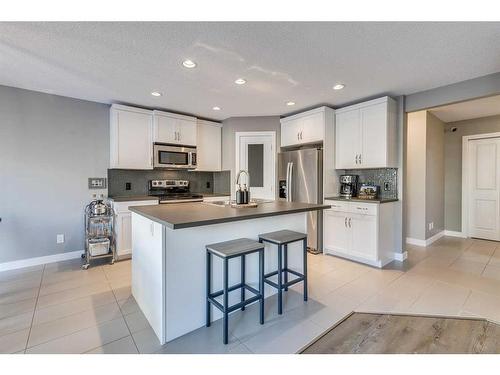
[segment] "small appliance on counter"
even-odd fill
[[[360,199],[373,200],[378,199],[380,191],[380,186],[372,184],[361,184],[358,195],[359,200]]]
[[[116,255],[115,250],[114,217],[114,212],[110,203],[104,201],[104,197],[101,195],[97,197],[85,207],[85,253],[81,255],[85,262],[82,266],[83,269],[88,269],[91,260],[99,258],[111,258],[111,265],[115,262]]]
[[[185,180],[149,180],[149,195],[158,198],[160,204],[178,203],[197,202],[203,202],[203,195],[189,192],[189,181]]]
[[[244,170],[240,170],[238,173],[236,180],[236,187],[237,189],[235,195],[236,201],[236,205],[248,205],[250,202],[250,193],[247,187],[248,183],[249,186],[250,181],[250,177],[248,172]],[[247,176],[247,184],[244,184],[243,185],[243,189],[242,189],[240,181],[241,174],[245,174]]]
[[[349,199],[357,196],[358,179],[358,175],[341,175],[340,178],[340,193],[339,195],[344,198]]]

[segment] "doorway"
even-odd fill
[[[463,210],[463,231],[472,237],[496,241],[500,241],[500,147],[500,133],[464,137],[463,142]]]
[[[275,175],[276,163],[276,133],[273,131],[263,131],[261,132],[236,132],[236,138],[235,142],[236,148],[235,157],[236,155],[235,171],[236,175],[239,170],[244,170],[248,171],[250,177],[249,181],[244,180],[240,181],[249,185],[251,198],[266,199],[275,199],[275,191],[276,179]]]

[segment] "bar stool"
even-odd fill
[[[282,290],[287,291],[288,287],[297,283],[303,281],[303,297],[306,302],[308,298],[307,289],[307,234],[302,233],[289,230],[281,230],[259,235],[259,242],[267,242],[278,246],[278,270],[265,274],[264,275],[264,282],[278,290],[278,314],[282,314],[283,307],[282,302]],[[303,241],[303,274],[288,268],[288,244],[298,241]],[[274,275],[278,275],[278,282],[276,283],[268,279]],[[288,280],[288,274],[291,274],[298,277],[290,281]]]
[[[208,328],[211,324],[211,305],[213,305],[223,313],[223,340],[224,344],[228,343],[228,314],[238,309],[244,310],[245,306],[256,301],[260,302],[260,324],[264,324],[264,246],[262,243],[246,238],[232,240],[213,244],[206,245],[206,325]],[[250,254],[259,252],[259,291],[245,283],[245,259],[246,255]],[[212,293],[211,290],[212,268],[212,254],[223,260],[223,289]],[[241,282],[232,286],[228,286],[228,273],[229,259],[239,257],[241,261]],[[241,299],[239,303],[229,306],[228,300],[229,292],[233,291],[238,289],[241,291]],[[245,300],[245,289],[255,295]],[[222,304],[215,299],[222,295],[223,297],[223,303]]]

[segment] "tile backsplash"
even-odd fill
[[[398,198],[397,177],[398,168],[381,168],[379,169],[366,169],[344,170],[345,174],[353,174],[359,176],[359,184],[365,183],[372,184],[380,186],[380,198]],[[384,185],[386,182],[389,183],[389,189],[387,190],[384,189]]]
[[[108,169],[108,196],[115,196],[148,195],[148,181],[155,179],[178,179],[190,181],[190,191],[202,193],[226,193],[230,190],[229,179],[229,171],[217,172],[199,172],[163,170],[135,170],[113,169]],[[126,183],[131,183],[131,189],[126,191]]]

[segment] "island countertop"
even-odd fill
[[[217,206],[205,203],[193,203],[163,204],[151,206],[142,206],[130,207],[129,210],[172,229],[179,229],[251,219],[312,211],[324,210],[332,207],[328,205],[278,201],[262,203],[257,207],[249,208],[236,208],[225,206]]]

